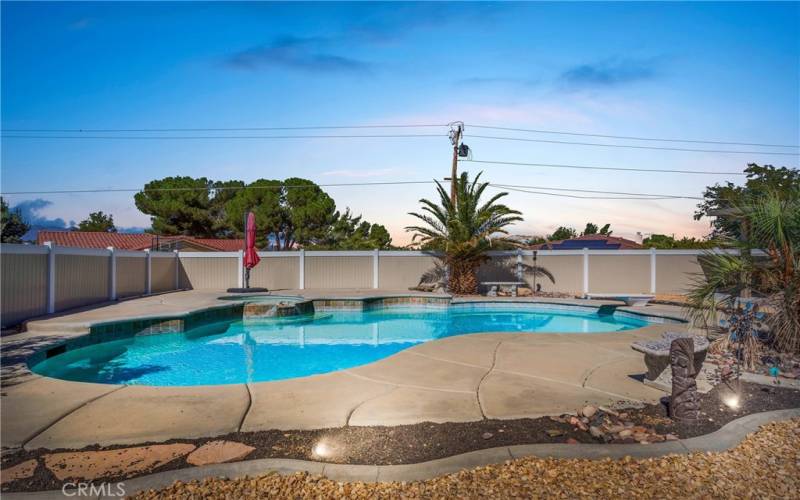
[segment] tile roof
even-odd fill
[[[39,230],[37,237],[37,245],[49,241],[59,246],[64,246],[86,248],[103,248],[112,247],[125,250],[142,250],[151,248],[155,235],[147,233],[140,233],[136,234],[126,233],[93,232],[85,231],[61,231]],[[243,239],[224,239],[196,238],[189,236],[161,236],[162,241],[184,241],[189,242],[212,251],[236,251],[243,248],[244,244]]]
[[[622,250],[631,249],[644,249],[642,245],[634,241],[619,237],[594,234],[592,235],[585,235],[574,238],[564,240],[552,241],[541,244],[533,245],[529,248],[540,250],[567,250],[565,249],[577,250],[585,248],[594,249],[618,249]]]

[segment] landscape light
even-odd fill
[[[731,394],[723,397],[723,403],[731,409],[738,409],[740,405],[740,399],[738,394]]]
[[[318,457],[325,458],[331,455],[331,449],[324,441],[320,441],[313,447],[312,451],[313,455]]]

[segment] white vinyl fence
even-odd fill
[[[697,258],[704,252],[699,250],[585,250],[501,251],[489,252],[490,259],[478,270],[479,281],[516,281],[520,278],[532,285],[534,280],[530,269],[534,266],[546,269],[554,276],[554,283],[542,276],[535,279],[543,291],[580,294],[595,293],[644,293],[677,294],[686,291],[693,274],[702,272]],[[423,274],[434,267],[437,253],[416,251],[301,251],[259,252],[261,263],[251,271],[250,286],[289,290],[318,289],[371,289],[405,290],[418,284]],[[180,252],[180,287],[192,289],[220,289],[243,286],[242,252]]]
[[[112,249],[91,249],[57,246],[47,243],[41,246],[8,244],[0,246],[0,263],[2,267],[2,294],[0,298],[0,317],[3,327],[16,324],[33,317],[113,300],[175,290],[179,285],[179,269],[178,254],[174,252],[127,251]]]
[[[243,287],[242,252],[137,252],[108,249],[86,249],[45,245],[1,245],[0,250],[2,265],[2,326],[9,326],[37,316],[115,300],[181,289],[210,289],[223,291],[229,287]],[[479,281],[524,281],[541,286],[542,291],[582,295],[589,293],[637,293],[680,294],[690,286],[693,274],[703,272],[697,258],[705,252],[696,250],[586,250],[506,251],[489,252],[489,259],[478,271]],[[417,251],[301,251],[259,252],[261,263],[251,271],[250,285],[275,290],[332,289],[365,289],[406,290],[417,285],[424,273],[435,267],[436,253]],[[534,278],[531,269],[534,265],[548,270],[554,276],[554,283],[543,277]]]

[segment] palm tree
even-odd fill
[[[476,275],[477,268],[488,258],[484,253],[492,247],[493,242],[501,241],[516,244],[504,236],[508,234],[505,228],[514,223],[522,220],[521,213],[497,202],[509,193],[504,192],[498,193],[482,204],[480,198],[489,183],[479,183],[480,172],[471,183],[465,171],[456,181],[456,204],[451,203],[449,194],[437,180],[436,184],[441,203],[437,204],[427,199],[421,199],[422,213],[409,213],[426,224],[422,226],[409,226],[404,229],[414,232],[413,241],[418,242],[426,248],[444,251],[444,263],[448,271],[448,288],[451,293],[460,294],[477,294],[478,281]]]
[[[731,245],[740,249],[739,255],[707,253],[700,258],[705,272],[696,275],[693,286],[688,295],[689,315],[707,325],[716,323],[718,309],[736,313],[743,296],[754,294],[764,306],[771,345],[782,352],[800,352],[800,189],[796,189],[787,196],[773,193],[738,204],[731,210],[747,230],[744,238],[739,241],[730,241]],[[760,344],[751,334],[747,339],[735,339],[749,368],[753,367]],[[728,344],[734,339],[724,339],[723,343]]]

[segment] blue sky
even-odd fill
[[[580,138],[483,130],[469,126],[475,124],[620,135],[785,144],[797,144],[800,133],[800,8],[798,3],[647,3],[409,4],[321,3],[2,3],[2,129],[145,128],[204,128],[466,122],[466,140],[478,160],[739,172],[749,161],[798,167],[797,156],[706,153],[610,148],[481,139],[470,135],[498,135],[576,141]],[[132,140],[2,139],[2,191],[140,187],[151,179],[174,175],[247,180],[301,176],[322,183],[428,180],[449,174],[449,141],[445,138],[304,140]],[[693,200],[579,200],[514,192],[507,201],[526,217],[515,232],[541,235],[562,224],[611,223],[617,235],[632,236],[636,231],[704,235],[708,222],[692,222]],[[727,175],[690,175],[589,171],[464,163],[463,168],[492,182],[551,187],[659,193],[699,196],[705,185],[744,178]],[[347,206],[372,221],[386,224],[399,244],[408,241],[403,230],[420,197],[435,195],[430,185],[327,189],[342,209]],[[121,226],[147,226],[149,218],[135,210],[131,193],[8,196],[41,220],[82,220],[92,210],[110,211]],[[732,146],[656,144],[711,149],[736,149]],[[584,138],[583,142],[624,142]],[[751,146],[739,150],[766,150]]]

